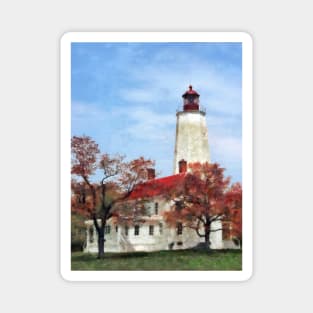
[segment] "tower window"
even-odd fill
[[[117,233],[118,231],[118,226],[116,224],[115,229]]]
[[[158,215],[158,202],[156,202],[155,205],[155,215]]]
[[[177,235],[182,235],[183,228],[182,223],[177,223]]]
[[[149,225],[149,235],[153,235],[154,233],[154,226],[153,225]]]
[[[134,235],[137,236],[139,235],[139,225],[135,225],[134,230]]]
[[[127,226],[126,225],[124,231],[125,229],[125,235],[128,236],[129,231],[129,227]]]

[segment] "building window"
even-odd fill
[[[104,229],[105,233],[106,234],[110,234],[111,230],[111,226],[110,225],[106,225]]]
[[[125,226],[125,235],[128,236],[129,231],[129,227],[127,226]]]
[[[139,235],[139,225],[135,225],[134,230],[134,235],[137,236]]]
[[[155,205],[155,213],[154,211],[155,215],[158,215],[158,202],[156,202]]]
[[[89,229],[89,242],[92,243],[93,243],[94,239],[94,229],[95,228],[91,227]]]
[[[182,235],[183,228],[182,223],[177,223],[177,235]]]
[[[161,222],[159,225],[159,233],[162,234],[163,232],[163,225]]]
[[[115,226],[115,231],[118,232],[118,226]]]
[[[149,235],[153,235],[154,233],[154,226],[153,225],[149,225]]]

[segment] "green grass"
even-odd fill
[[[128,270],[241,270],[241,251],[237,250],[214,250],[209,255],[206,251],[200,250],[177,250],[175,251],[141,252],[127,253],[107,253],[104,259],[100,260],[97,259],[95,254],[91,254],[79,252],[72,252],[72,270]]]

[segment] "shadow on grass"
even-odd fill
[[[118,253],[112,254],[114,253],[107,254],[108,257],[113,259],[116,258],[137,258],[144,257],[149,255],[149,252],[131,252],[127,253]]]
[[[152,251],[148,252],[144,251],[129,252],[119,253],[115,253],[109,252],[105,253],[104,259],[122,259],[139,258],[151,256],[173,255],[177,256],[192,255],[196,256],[203,255],[211,257],[220,257],[221,254],[241,254],[243,250],[231,249],[226,249],[212,250],[208,251],[205,249],[182,249],[180,250],[170,250]],[[72,258],[82,261],[87,261],[91,259],[97,259],[97,253],[73,253]]]

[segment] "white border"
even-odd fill
[[[249,34],[242,32],[105,32],[70,32],[63,35],[61,39],[61,67],[60,71],[61,115],[61,140],[60,149],[61,153],[60,180],[60,221],[61,225],[60,244],[60,273],[65,280],[72,281],[242,281],[250,279],[252,275],[253,251],[252,215],[253,205],[253,172],[252,137],[253,133],[252,124],[253,117],[252,74],[252,39]],[[71,184],[70,168],[71,156],[70,146],[71,134],[71,42],[242,42],[242,140],[243,144],[242,151],[242,158],[243,212],[243,230],[244,236],[242,258],[242,271],[71,271],[70,230],[71,226],[70,205],[71,192],[70,188]]]

